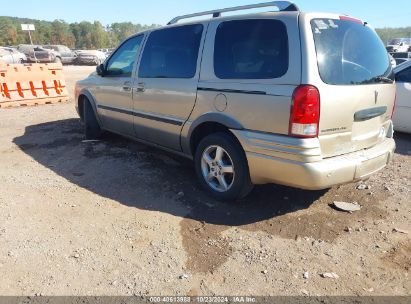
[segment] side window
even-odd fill
[[[218,27],[215,40],[214,61],[214,67],[215,75],[221,79],[266,79],[279,78],[287,73],[289,62],[288,37],[286,27],[282,21],[266,19],[258,20],[252,20],[239,20],[223,22]]]
[[[203,29],[203,25],[188,25],[178,27],[154,31],[150,35],[147,41],[143,54],[140,66],[139,77],[144,78],[192,78],[196,75],[197,62]]]
[[[408,68],[400,72],[396,75],[396,81],[399,82],[404,82],[411,83],[411,67],[408,67]]]
[[[121,46],[113,55],[109,60],[106,67],[106,75],[114,77],[131,77],[134,64],[144,36],[140,34],[140,36],[133,37],[126,41]]]

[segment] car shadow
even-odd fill
[[[124,205],[140,209],[164,212],[180,217],[215,225],[238,226],[255,223],[300,210],[309,208],[311,204],[324,195],[327,191],[306,191],[275,185],[257,186],[249,197],[236,203],[222,203],[212,199],[200,189],[190,160],[114,135],[108,135],[100,142],[83,142],[83,129],[78,119],[66,119],[26,127],[24,134],[12,140],[21,150],[36,161],[72,183],[103,197],[114,200]]]
[[[396,132],[394,138],[396,142],[397,147],[396,149],[396,153],[407,156],[411,155],[411,134]]]

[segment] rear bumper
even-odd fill
[[[326,189],[336,185],[348,183],[366,179],[386,166],[391,160],[393,156],[395,148],[395,144],[394,140],[390,138],[386,138],[385,140],[372,148],[336,157],[310,162],[306,162],[267,155],[260,152],[250,152],[250,149],[245,148],[250,171],[251,179],[254,184],[260,184],[275,183],[308,190],[317,190]],[[307,149],[303,150],[307,153]]]

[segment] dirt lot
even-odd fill
[[[222,204],[208,198],[198,187],[190,161],[116,136],[109,136],[99,143],[82,143],[82,129],[72,102],[67,104],[0,110],[0,295],[239,295],[411,295],[411,239],[411,198],[411,136],[397,134],[398,149],[394,162],[385,170],[366,182],[370,189],[357,190],[354,183],[326,191],[311,192],[273,185],[256,187],[251,196],[238,204]],[[362,210],[352,214],[338,212],[328,205],[336,200],[360,203]],[[86,76],[94,68],[84,67],[66,67],[66,74],[71,91],[75,80]],[[322,278],[321,273],[337,273],[338,279]]]

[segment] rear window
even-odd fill
[[[392,77],[392,70],[389,58],[384,45],[374,30],[364,24],[350,20],[328,19],[315,19],[311,21],[311,25],[314,37],[320,75],[323,81],[328,84],[339,85],[356,85],[383,82],[385,77]]]
[[[224,22],[220,24],[217,30],[215,41],[214,62],[215,75],[221,79],[265,79],[278,78],[282,76],[287,72],[289,63],[288,46],[288,37],[286,27],[280,20],[240,20]]]

